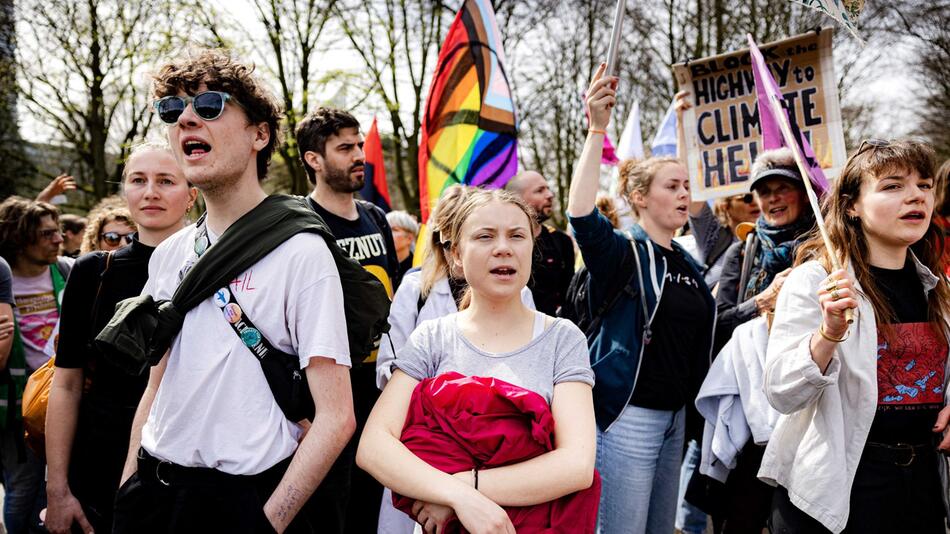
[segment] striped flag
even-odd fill
[[[675,100],[673,100],[668,108],[665,116],[655,135],[651,144],[651,156],[677,156],[677,123],[675,109]]]
[[[385,212],[391,211],[392,206],[388,189],[381,140],[377,126],[377,121],[374,116],[372,125],[364,140],[363,152],[365,157],[364,166],[364,173],[365,183],[359,193],[361,198],[373,203]]]
[[[422,222],[426,222],[442,191],[452,184],[500,188],[517,173],[517,126],[514,104],[504,67],[505,56],[492,5],[489,0],[465,0],[447,34],[440,51],[423,115],[418,157]]]

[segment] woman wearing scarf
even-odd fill
[[[750,186],[761,212],[753,230],[745,239],[732,245],[726,254],[717,300],[718,312],[715,353],[719,351],[731,337],[736,327],[761,315],[772,316],[780,289],[791,269],[796,250],[814,224],[814,216],[809,207],[803,181],[789,148],[762,151],[752,166]],[[756,479],[764,448],[750,441],[743,449],[726,483],[724,491],[715,498],[714,522],[726,533],[761,532],[770,509],[772,488]]]

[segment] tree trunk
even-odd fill
[[[0,167],[0,198],[4,198],[17,192],[19,186],[32,170],[24,152],[18,128],[15,56],[16,42],[14,8],[14,0],[0,0],[0,159],[3,163]]]

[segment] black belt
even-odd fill
[[[156,458],[140,447],[137,456],[139,477],[146,480],[155,481],[164,486],[213,486],[241,484],[246,485],[254,485],[259,483],[263,475],[274,469],[284,467],[289,463],[289,459],[281,462],[261,474],[255,475],[234,475],[208,467],[188,467],[179,465]]]
[[[901,467],[910,467],[919,457],[936,453],[935,445],[931,443],[917,444],[897,443],[893,444],[888,444],[872,442],[867,442],[863,454],[869,459],[888,462],[893,462],[894,465]]]

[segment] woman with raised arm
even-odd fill
[[[594,478],[595,430],[591,394],[592,379],[585,337],[573,323],[531,310],[521,300],[531,269],[535,220],[530,208],[512,194],[495,189],[469,192],[456,214],[456,224],[440,239],[449,249],[453,267],[461,273],[468,284],[459,312],[423,323],[412,334],[393,362],[393,374],[367,422],[357,454],[357,463],[395,493],[416,502],[410,511],[427,532],[439,532],[456,519],[472,533],[514,533],[522,512],[512,511],[512,520],[502,507],[530,507],[550,503],[590,488]],[[482,404],[484,386],[490,382],[492,391],[519,389],[518,399],[535,399],[553,418],[553,438],[550,451],[500,466],[476,462],[467,468],[445,472],[431,465],[466,454],[449,452],[437,438],[410,425],[423,409],[418,398],[430,399],[428,406],[447,402],[436,393],[428,397],[432,383],[454,376],[466,384],[451,388],[463,396],[472,391],[471,404]],[[562,517],[571,532],[593,532],[597,495],[574,517]],[[473,441],[472,426],[479,418],[477,413],[461,421],[442,413],[439,421],[465,425],[451,442],[456,446],[468,435]],[[418,447],[434,449],[435,457],[417,454]],[[547,432],[532,431],[531,435],[544,441]],[[479,449],[477,441],[465,442],[463,448]],[[505,406],[521,403],[516,399],[506,397]],[[411,433],[415,448],[406,446]],[[519,532],[535,531],[521,524]],[[521,436],[514,441],[534,442]],[[510,435],[497,443],[510,443]],[[590,522],[583,526],[585,513]]]
[[[654,157],[641,162],[624,162],[620,174],[620,189],[640,219],[626,234],[616,231],[593,206],[597,195],[603,139],[615,101],[617,78],[604,77],[605,66],[601,64],[586,95],[591,125],[571,186],[568,209],[574,235],[590,273],[590,295],[592,308],[615,296],[589,348],[596,379],[594,400],[598,431],[597,467],[604,479],[598,526],[602,534],[673,531],[685,426],[684,405],[693,401],[709,364],[716,307],[698,266],[672,237],[687,221],[690,200],[687,170],[674,158]]]
[[[945,393],[948,352],[947,335],[950,289],[942,266],[942,234],[934,223],[934,151],[919,141],[865,141],[845,165],[825,203],[825,219],[832,246],[847,264],[847,270],[835,270],[819,235],[815,234],[802,246],[779,299],[768,345],[764,390],[772,406],[782,414],[765,451],[759,477],[777,487],[773,500],[771,527],[773,533],[882,532],[945,533],[946,461],[939,452],[950,450],[950,437],[941,437],[950,419]],[[846,322],[845,311],[853,310],[853,325]]]
[[[145,144],[134,148],[125,166],[122,187],[137,233],[129,236],[129,245],[110,252],[94,252],[77,259],[64,291],[60,331],[56,360],[56,369],[50,394],[46,430],[46,447],[48,470],[46,527],[52,534],[68,534],[76,526],[84,532],[111,532],[113,503],[127,453],[133,415],[146,384],[147,376],[131,376],[99,357],[91,342],[109,321],[118,302],[140,294],[148,276],[148,263],[155,246],[184,226],[186,215],[196,199],[197,191],[188,184],[170,150],[160,145]]]

